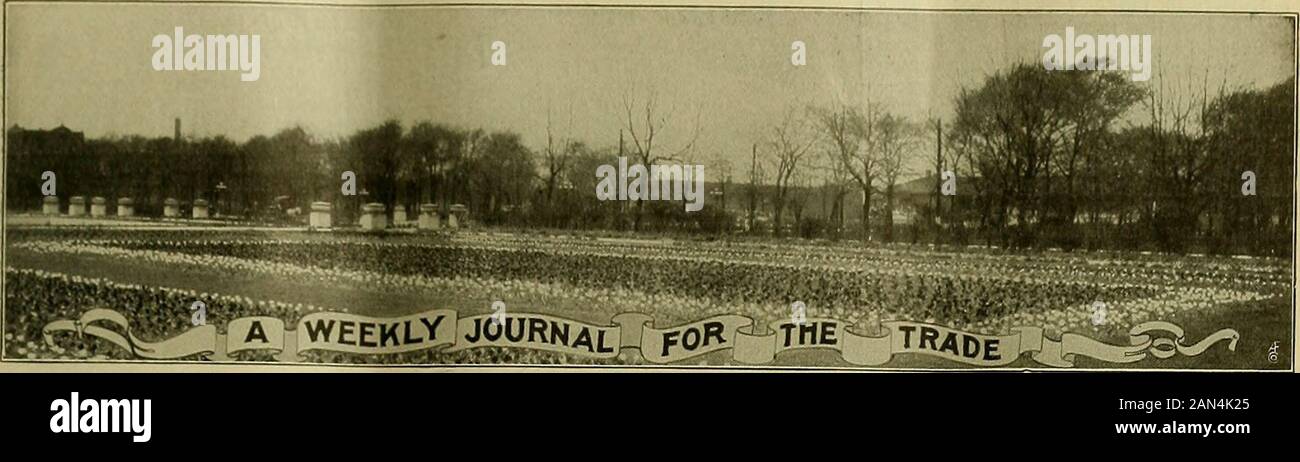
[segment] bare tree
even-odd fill
[[[747,230],[751,232],[755,229],[755,220],[761,198],[758,189],[763,180],[764,174],[763,167],[758,161],[757,148],[757,144],[753,144],[751,154],[751,162],[749,174],[749,182],[746,193],[747,204]]]
[[[862,191],[862,240],[870,240],[870,208],[874,182],[879,174],[879,159],[877,154],[871,147],[879,115],[868,105],[867,109],[861,110],[841,104],[833,108],[816,110],[819,128],[834,148],[832,152],[836,161],[843,165],[844,170]]]
[[[810,169],[804,168],[798,170],[794,175],[791,181],[792,186],[789,193],[789,206],[794,219],[793,225],[798,235],[804,217],[804,213],[809,198],[813,189],[813,178],[809,171]]]
[[[554,206],[554,195],[562,176],[567,170],[576,151],[580,149],[580,142],[574,139],[568,134],[556,135],[553,125],[552,115],[548,107],[546,132],[547,143],[543,151],[545,166],[547,170],[545,200],[547,207]],[[568,126],[571,131],[573,119],[572,108],[570,105],[569,112],[569,119]]]
[[[821,173],[823,197],[823,208],[827,215],[833,237],[838,238],[844,227],[844,203],[851,180],[845,165],[841,160],[841,154],[842,145],[833,138],[828,136],[820,136],[818,145],[821,156],[812,164],[813,168]],[[824,203],[828,199],[830,203],[830,210],[826,212]],[[820,129],[825,130],[826,126],[822,125]],[[847,142],[856,143],[852,139]]]
[[[671,132],[671,122],[674,111],[671,106],[666,112],[660,112],[657,95],[654,91],[650,91],[643,102],[638,104],[633,96],[625,93],[622,98],[625,118],[625,127],[632,140],[632,154],[637,162],[648,167],[663,160],[676,161],[693,150],[700,134],[699,115],[697,111],[693,126],[686,137],[687,141],[683,142],[675,149],[665,149],[655,143],[661,143],[665,133]],[[637,202],[633,230],[639,230],[641,226],[645,197],[640,197]]]
[[[775,173],[774,181],[776,186],[773,208],[774,233],[779,236],[782,232],[783,213],[788,201],[792,185],[792,180],[799,170],[801,162],[817,140],[815,134],[811,132],[805,121],[795,108],[789,108],[780,126],[775,126],[767,143],[770,151],[769,161]]]
[[[823,188],[831,200],[831,209],[828,217],[833,224],[833,234],[837,239],[845,226],[844,210],[845,206],[845,198],[848,191],[850,180],[847,171],[837,159],[831,159],[822,170],[826,172],[823,178]],[[825,152],[829,154],[830,150]]]
[[[876,130],[871,149],[878,153],[877,159],[881,178],[884,184],[885,202],[883,240],[890,243],[893,239],[893,214],[895,202],[895,190],[899,177],[904,174],[905,159],[918,148],[922,128],[904,118],[886,113],[876,122]]]
[[[1198,219],[1205,209],[1207,202],[1203,194],[1198,194],[1199,186],[1206,179],[1215,161],[1208,153],[1205,133],[1207,110],[1210,100],[1208,88],[1203,82],[1199,91],[1192,82],[1180,91],[1172,91],[1165,86],[1163,75],[1157,74],[1156,79],[1158,83],[1153,90],[1147,93],[1143,104],[1150,118],[1146,151],[1150,157],[1146,163],[1151,170],[1148,181],[1152,183],[1147,189],[1146,214],[1157,241],[1168,250],[1182,250],[1171,247],[1182,241],[1184,236],[1194,234],[1198,225]],[[1225,90],[1219,89],[1220,97]]]

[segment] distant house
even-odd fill
[[[935,173],[924,176],[895,185],[894,223],[907,223],[915,219],[922,211],[934,207],[934,198],[940,186],[940,181]],[[945,198],[945,205],[954,201],[965,203],[972,200],[974,192],[978,189],[974,183],[981,181],[980,177],[958,179],[955,198]]]

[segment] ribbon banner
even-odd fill
[[[319,312],[303,316],[291,331],[280,318],[260,316],[239,318],[228,322],[225,335],[210,325],[199,326],[166,340],[148,343],[134,335],[124,314],[110,309],[90,309],[77,320],[56,320],[43,327],[44,340],[53,346],[56,333],[68,332],[100,338],[146,359],[172,359],[200,355],[216,361],[229,360],[231,352],[272,350],[280,362],[303,361],[298,353],[312,350],[365,354],[388,354],[442,347],[448,352],[487,347],[526,348],[594,358],[616,358],[623,349],[636,349],[648,363],[665,364],[692,359],[712,352],[730,350],[734,362],[751,365],[769,364],[785,351],[816,349],[835,351],[849,365],[882,366],[899,354],[919,354],[982,367],[1007,366],[1025,354],[1039,364],[1054,367],[1072,367],[1079,356],[1111,363],[1132,363],[1150,356],[1164,360],[1177,355],[1196,356],[1225,339],[1229,350],[1234,352],[1240,335],[1233,329],[1223,329],[1193,344],[1188,344],[1181,326],[1162,321],[1145,322],[1130,328],[1128,345],[1113,345],[1067,331],[1059,340],[1048,337],[1040,327],[1017,327],[1004,336],[973,333],[939,325],[908,321],[886,321],[859,332],[851,323],[822,318],[810,318],[799,324],[781,320],[761,327],[745,315],[720,315],[672,327],[657,328],[652,317],[637,312],[614,315],[609,325],[597,325],[543,314],[513,313],[504,316],[478,315],[461,318],[454,310],[433,310],[397,318],[377,318],[337,312]]]

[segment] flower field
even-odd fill
[[[7,232],[5,286],[5,357],[36,360],[129,359],[130,353],[100,340],[64,335],[55,346],[44,344],[41,327],[55,319],[73,319],[90,308],[112,308],[129,314],[135,335],[152,341],[179,334],[190,327],[190,304],[202,300],[207,307],[207,322],[220,328],[233,319],[252,315],[273,316],[292,322],[311,312],[332,311],[389,317],[437,308],[490,314],[492,301],[501,300],[511,311],[550,314],[602,325],[621,312],[647,313],[661,323],[682,323],[717,314],[740,314],[767,321],[789,319],[791,302],[804,302],[808,316],[867,323],[882,320],[922,321],[985,334],[1006,334],[1015,326],[1045,327],[1051,336],[1072,331],[1119,344],[1130,326],[1150,320],[1173,320],[1206,329],[1242,328],[1244,346],[1289,339],[1290,325],[1268,320],[1290,318],[1291,262],[1223,257],[1080,253],[1009,253],[985,249],[942,250],[923,247],[859,247],[852,244],[797,244],[663,241],[490,234],[370,236],[344,233],[142,230],[66,228],[58,229],[14,229]],[[639,364],[634,354],[610,359],[579,358],[558,353],[491,347],[453,352],[433,350],[383,355],[307,352],[302,356],[310,362],[419,364],[554,363]],[[1180,367],[1267,368],[1263,353],[1243,350],[1213,358],[1210,364],[1169,363]],[[777,365],[845,366],[829,358],[801,354],[779,359]],[[948,367],[952,365],[902,356],[886,367]],[[1269,313],[1258,326],[1223,325],[1251,320],[1253,312]],[[724,356],[708,356],[693,364],[726,365]],[[269,360],[264,354],[243,352],[235,360]],[[1104,322],[1093,319],[1098,302],[1105,305]],[[1138,367],[1162,367],[1160,362],[1141,362]]]

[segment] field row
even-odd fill
[[[839,256],[794,248],[696,243],[609,242],[575,239],[470,236],[466,239],[379,238],[336,234],[279,233],[278,237],[253,233],[215,232],[140,236],[140,232],[116,234],[105,231],[59,239],[60,233],[9,235],[12,254],[20,262],[66,261],[61,269],[74,272],[102,265],[146,269],[198,281],[254,277],[266,280],[271,289],[255,294],[227,284],[224,292],[180,289],[156,277],[143,285],[116,282],[124,272],[115,269],[108,280],[8,268],[6,336],[23,340],[7,342],[6,357],[73,358],[116,353],[88,350],[88,344],[61,346],[63,352],[40,348],[40,326],[56,318],[72,318],[89,307],[111,307],[131,313],[142,337],[154,340],[176,334],[189,327],[187,307],[196,299],[208,302],[211,323],[219,326],[236,317],[264,314],[294,322],[300,315],[325,309],[377,316],[395,315],[381,294],[407,294],[426,308],[450,308],[467,313],[488,312],[491,301],[503,300],[515,311],[554,314],[601,324],[617,313],[631,311],[649,314],[664,322],[685,322],[715,314],[734,313],[767,320],[788,319],[793,300],[805,302],[810,317],[829,317],[852,322],[869,319],[930,321],[976,332],[1005,333],[1019,325],[1046,327],[1050,333],[1083,332],[1100,338],[1115,337],[1136,323],[1276,298],[1281,293],[1269,264],[1253,265],[1257,270],[1226,278],[1232,270],[1213,265],[1250,264],[1218,261],[1190,263],[1118,260],[1077,268],[1053,259],[958,255],[945,261],[928,263],[924,253],[862,251]],[[503,362],[589,362],[556,354],[488,349],[450,354],[426,352],[378,357],[341,354],[316,354],[311,361],[406,363]],[[303,303],[305,293],[326,288],[359,293],[348,302]],[[1096,303],[1105,306],[1104,324],[1095,323]],[[180,286],[205,287],[202,282]]]

